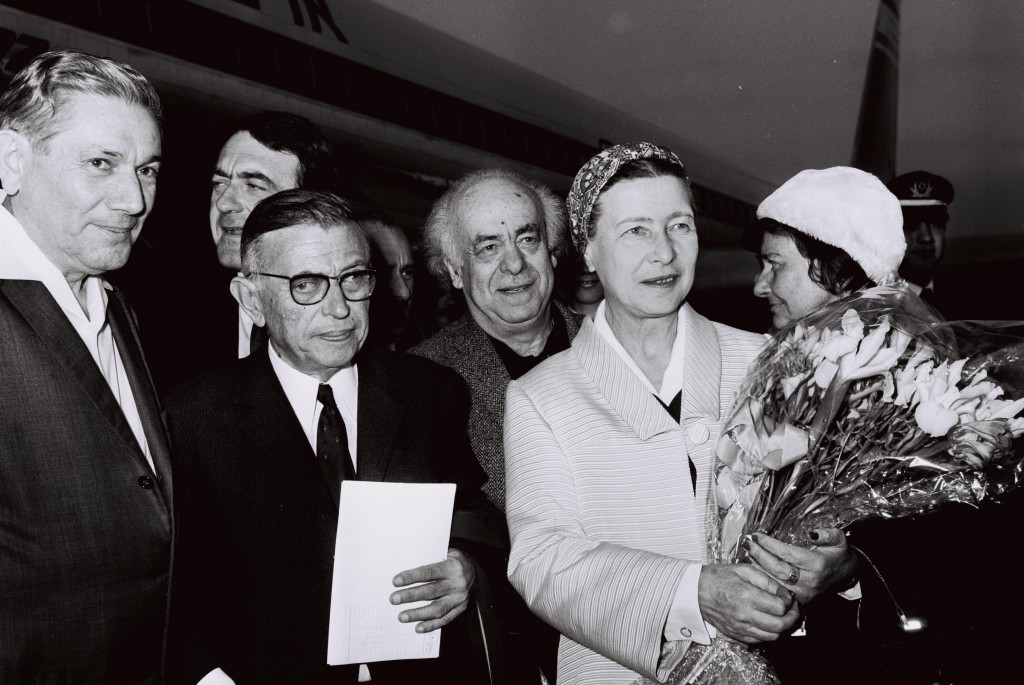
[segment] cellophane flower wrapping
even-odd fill
[[[874,287],[823,308],[776,333],[752,367],[723,428],[715,476],[714,503],[709,508],[709,560],[739,561],[743,537],[759,531],[791,544],[807,545],[807,533],[815,528],[842,527],[870,519],[890,519],[927,513],[951,502],[974,504],[996,497],[1021,483],[1024,397],[1024,322],[946,322],[902,284]],[[721,636],[708,647],[693,645],[667,682],[703,685],[713,683],[771,684],[779,681],[760,652]]]

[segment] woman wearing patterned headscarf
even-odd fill
[[[639,674],[663,680],[693,641],[705,643],[718,631],[748,643],[772,640],[794,625],[799,613],[791,591],[756,567],[706,563],[705,517],[716,442],[733,394],[765,338],[709,321],[687,305],[698,247],[692,193],[684,166],[672,152],[649,143],[610,147],[592,159],[577,175],[568,199],[574,245],[604,284],[605,299],[592,321],[586,320],[569,350],[554,356],[508,387],[505,427],[507,513],[513,542],[508,575],[534,612],[562,632],[558,661],[558,684],[631,684]]]

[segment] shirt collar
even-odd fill
[[[317,408],[317,399],[318,389],[321,382],[318,378],[306,375],[290,366],[277,352],[272,341],[268,341],[268,349],[271,365],[296,415],[304,426],[311,424]],[[341,412],[350,416],[356,416],[358,385],[358,372],[354,363],[339,371],[326,382],[331,388]]]
[[[685,318],[677,311],[677,331],[672,350],[669,364],[664,374],[660,391],[653,386],[615,336],[606,318],[606,301],[602,301],[599,305],[594,317],[594,325],[596,330],[609,345],[634,373],[650,392],[660,398],[666,405],[682,390],[686,333]]]
[[[67,316],[71,319],[88,320],[93,327],[99,329],[105,321],[107,300],[105,291],[112,288],[101,276],[88,276],[85,282],[87,306],[89,313],[87,317],[61,271],[49,260],[38,246],[30,237],[18,220],[4,207],[0,205],[0,279],[37,281],[44,285]]]

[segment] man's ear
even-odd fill
[[[445,261],[445,265],[448,270],[453,286],[458,289],[463,289],[463,283],[460,271],[456,269],[449,262]]]
[[[584,261],[587,268],[590,271],[596,272],[591,254],[591,248],[589,242],[584,253]]]
[[[230,291],[235,300],[250,317],[256,326],[266,326],[266,321],[263,311],[262,301],[259,295],[259,288],[251,278],[244,276],[235,276],[230,283]]]
[[[2,129],[0,133],[0,182],[3,188],[3,192],[9,195],[15,195],[20,189],[20,185],[23,175],[26,156],[31,150],[31,144],[21,133],[8,129]]]

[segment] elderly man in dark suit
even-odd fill
[[[0,99],[0,180],[4,197],[0,220],[0,683],[139,683],[160,681],[171,570],[171,469],[161,411],[147,371],[132,314],[124,298],[104,281],[103,274],[124,264],[153,205],[161,153],[160,100],[150,84],[133,68],[81,52],[41,54],[18,73]]]
[[[345,479],[403,482],[449,482],[458,484],[448,559],[398,574],[393,604],[427,600],[427,606],[405,609],[399,617],[424,633],[451,624],[466,608],[477,574],[467,550],[490,542],[501,529],[500,515],[479,490],[485,478],[465,438],[469,396],[459,376],[426,360],[382,351],[360,352],[368,332],[369,299],[375,284],[368,243],[346,203],[333,194],[291,189],[259,203],[247,220],[242,237],[242,274],[232,281],[232,293],[258,326],[267,326],[269,346],[226,368],[184,385],[168,400],[173,435],[180,451],[180,593],[176,593],[173,624],[182,626],[187,681],[204,676],[273,683],[355,683],[359,667],[327,667],[327,642],[340,484]],[[456,633],[445,637],[441,660],[373,663],[368,669],[374,683],[407,682],[486,682],[486,675],[466,675],[445,652],[460,645]]]
[[[503,433],[506,388],[511,380],[519,378],[546,358],[568,348],[583,318],[552,300],[556,261],[566,248],[564,204],[545,186],[511,171],[492,169],[475,172],[459,180],[436,202],[424,228],[424,242],[431,274],[465,292],[468,311],[462,318],[410,351],[456,370],[468,383],[472,398],[469,431],[473,449],[489,477],[485,490],[490,500],[504,512],[505,488]],[[557,632],[533,617],[504,577],[492,573],[498,615],[507,631],[504,659],[511,682],[539,682],[538,666],[542,666],[549,681],[553,683]]]

